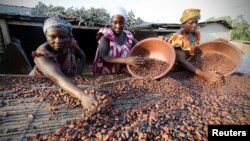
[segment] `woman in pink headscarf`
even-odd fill
[[[81,101],[83,108],[87,109],[92,108],[96,107],[93,105],[98,103],[93,95],[88,95],[84,94],[82,90],[75,85],[67,76],[74,76],[80,74],[82,74],[83,66],[85,62],[85,58],[86,58],[84,53],[77,44],[73,37],[72,32],[71,24],[64,20],[55,17],[51,17],[46,20],[43,27],[43,30],[47,40],[47,42],[39,46],[36,51],[32,52],[32,56],[34,57],[35,66],[29,75],[41,77],[44,76],[48,78],[60,86],[60,87],[71,95],[77,98]]]
[[[128,57],[128,54],[131,49],[137,42],[134,38],[132,34],[132,33],[127,30],[124,30],[127,19],[127,13],[125,9],[121,7],[117,7],[119,8],[114,9],[111,14],[111,26],[104,27],[99,30],[96,37],[98,42],[98,45],[95,58],[93,65],[92,72],[94,74],[109,74],[116,73],[124,71],[127,71],[125,66],[126,64],[130,65],[141,64],[145,61],[141,58],[137,57]]]

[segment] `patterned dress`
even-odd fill
[[[92,73],[95,74],[109,74],[121,72],[126,70],[126,66],[123,64],[116,64],[103,62],[100,57],[98,51],[99,51],[100,43],[100,38],[103,36],[110,41],[109,51],[108,54],[110,57],[117,58],[124,58],[128,56],[129,52],[132,47],[133,40],[133,36],[132,33],[126,30],[123,30],[123,31],[126,35],[126,40],[124,44],[122,45],[117,44],[115,41],[115,36],[111,28],[109,27],[104,27],[99,30],[96,37],[99,44],[97,48],[95,59],[93,64]]]
[[[74,53],[76,49],[76,46],[71,46],[67,48],[68,52],[62,55],[57,55],[48,50],[46,47],[49,44],[45,43],[38,47],[37,50],[34,52],[32,52],[32,56],[35,58],[41,56],[47,57],[54,61],[55,63],[55,64],[59,66],[64,74],[68,76],[73,76],[77,74],[77,64],[75,58]],[[36,65],[36,61],[34,59],[35,64],[34,69],[36,75],[41,77],[44,76],[42,72],[40,71],[40,67],[37,63]]]
[[[173,34],[169,40],[168,40],[171,45],[172,43],[172,46],[176,48],[180,48],[184,51],[185,51],[188,57],[189,60],[190,58],[190,57],[194,55],[194,51],[195,47],[199,44],[200,40],[200,33],[198,31],[194,33],[187,35],[183,35],[182,33],[183,29],[180,29],[177,33]]]

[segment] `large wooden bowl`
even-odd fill
[[[168,67],[165,71],[160,74],[156,76],[153,76],[153,79],[157,79],[163,76],[168,73],[173,66],[175,61],[176,56],[175,51],[171,44],[168,43],[159,38],[154,37],[150,37],[152,38],[149,38],[142,40],[135,45],[131,50],[129,54],[129,56],[140,56],[146,58],[151,58],[162,61],[166,62],[169,66]],[[143,76],[140,76],[134,73],[132,69],[131,69],[129,65],[127,65],[127,68],[130,74],[135,77],[138,78],[143,78]]]

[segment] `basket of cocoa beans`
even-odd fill
[[[145,59],[145,63],[141,65],[127,65],[128,72],[133,76],[137,78],[146,78],[157,79],[162,77],[170,71],[174,64],[175,60],[176,57],[174,47],[173,49],[172,45],[165,41],[160,38],[154,37],[150,37],[152,38],[147,38],[140,41],[133,47],[129,53],[129,56],[136,56],[141,57]]]
[[[212,71],[222,75],[223,76],[227,76],[237,71],[240,66],[242,62],[243,56],[241,52],[237,47],[232,44],[228,42],[222,41],[209,41],[211,42],[206,42],[199,45],[199,46],[195,48],[194,53],[195,54],[191,61],[194,65],[204,71]]]

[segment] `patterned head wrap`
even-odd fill
[[[69,31],[70,38],[71,37],[73,37],[72,31],[72,27],[70,23],[64,20],[57,17],[51,17],[45,20],[47,21],[44,22],[43,31],[45,33],[47,29],[51,28],[52,27],[60,27],[65,29]]]
[[[116,7],[118,8],[114,8],[111,13],[111,20],[114,15],[119,15],[123,17],[124,17],[126,23],[128,16],[126,9],[125,9],[122,7]]]
[[[189,20],[190,19],[194,17],[199,17],[200,19],[200,9],[188,9],[184,10],[184,11],[180,20],[182,24]]]

